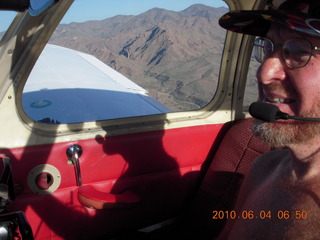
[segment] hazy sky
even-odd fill
[[[121,14],[122,15],[136,15],[146,11],[155,7],[162,8],[169,10],[179,11],[183,10],[192,5],[197,3],[201,3],[210,6],[216,7],[227,6],[222,0],[134,0],[136,1],[130,0],[75,0],[72,6],[65,17],[62,21],[62,23],[79,22],[83,22],[89,20],[99,20]],[[16,13],[12,12],[8,12],[0,11],[0,31],[4,31],[8,26],[11,22]]]

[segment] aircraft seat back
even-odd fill
[[[222,229],[226,219],[226,212],[224,217],[218,215],[219,211],[230,211],[233,209],[239,190],[244,178],[248,172],[252,161],[262,154],[271,150],[270,148],[255,136],[252,131],[253,119],[249,118],[240,121],[236,123],[228,130],[221,143],[202,182],[194,204],[192,208],[192,221],[196,226],[197,232],[208,237],[213,237],[218,235]]]

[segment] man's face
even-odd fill
[[[271,103],[278,106],[281,111],[293,116],[316,117],[320,118],[320,51],[315,51],[309,63],[305,66],[301,68],[297,68],[293,69],[287,66],[282,55],[282,48],[278,47],[261,65],[257,73],[257,77],[259,85],[260,100],[264,102]],[[313,122],[306,122],[291,120],[281,120],[273,123],[264,123],[258,120],[255,129],[256,133],[265,141],[273,147],[289,146],[291,144],[297,144],[309,140],[315,136],[320,135],[320,124]],[[267,36],[276,45],[281,44],[290,39],[301,38],[307,39],[315,46],[320,46],[320,39],[304,34],[276,26],[272,26]]]

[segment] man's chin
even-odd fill
[[[253,129],[254,133],[263,141],[271,147],[274,148],[280,148],[287,147],[290,145],[303,143],[308,141],[315,137],[320,135],[320,124],[318,123],[297,121],[277,122],[270,123],[261,121],[256,119]]]

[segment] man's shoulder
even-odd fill
[[[250,170],[262,170],[264,171],[271,170],[271,171],[278,167],[280,165],[289,160],[290,160],[290,150],[288,149],[281,149],[277,150],[273,150],[266,153],[262,155],[255,160],[252,165],[252,169]]]
[[[247,176],[249,184],[253,188],[257,187],[265,181],[275,173],[278,168],[280,168],[290,161],[290,151],[286,149],[283,149],[279,150],[273,150],[262,155],[256,159],[253,163],[249,172],[248,176]]]

